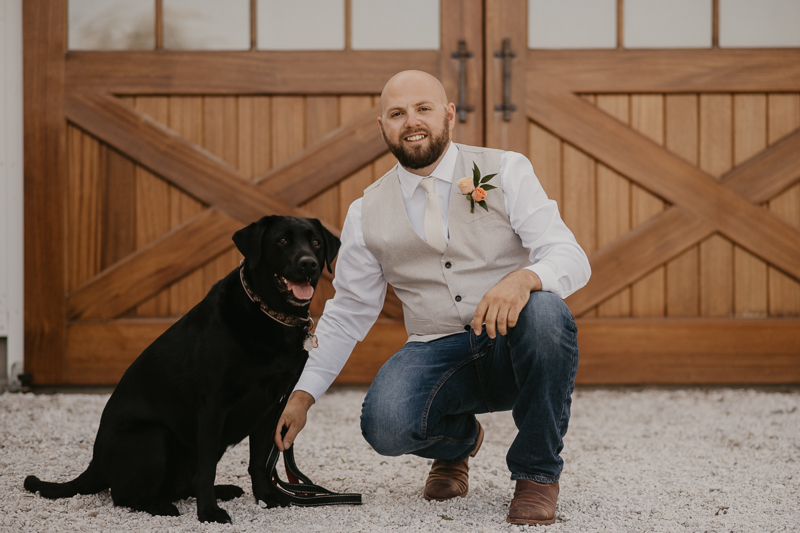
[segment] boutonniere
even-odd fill
[[[473,162],[473,176],[461,178],[458,182],[458,186],[461,193],[469,200],[471,208],[469,212],[474,213],[474,208],[476,203],[488,212],[488,207],[485,201],[486,196],[488,191],[497,188],[487,183],[497,174],[491,174],[481,177],[477,164]]]

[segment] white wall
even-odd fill
[[[23,122],[22,61],[22,0],[4,0],[0,5],[0,92],[0,337],[7,337],[6,348],[7,375],[14,379],[22,370],[23,354]]]

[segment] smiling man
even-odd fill
[[[357,342],[364,338],[382,310],[388,282],[402,302],[409,341],[383,365],[366,395],[361,416],[362,434],[377,453],[390,456],[412,454],[434,460],[422,494],[425,499],[442,501],[468,494],[469,459],[479,452],[485,433],[474,415],[494,411],[511,410],[518,432],[505,458],[516,487],[506,521],[519,524],[553,524],[563,462],[560,456],[567,427],[578,357],[576,326],[563,299],[587,283],[591,272],[586,256],[560,217],[556,203],[547,198],[527,158],[517,153],[455,144],[450,141],[456,111],[439,81],[428,73],[405,70],[388,81],[381,96],[380,131],[399,164],[367,189],[350,207],[341,234],[342,242],[334,281],[335,297],[328,302],[316,331],[319,340],[278,424],[275,441],[280,449],[290,446],[305,424],[308,408],[324,393],[340,371]],[[475,166],[480,176],[477,185],[472,177]]]

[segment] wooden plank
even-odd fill
[[[272,127],[272,143],[273,164],[279,165],[293,156],[301,152],[305,145],[305,134],[304,129],[305,121],[305,111],[304,98],[297,96],[275,96],[273,100]]]
[[[628,320],[588,319],[578,321],[580,358],[576,383],[584,384],[792,384],[800,382],[800,322],[796,319],[682,319],[634,319]]]
[[[363,191],[373,182],[373,169],[369,166],[365,166],[352,174],[339,183],[339,203],[338,207],[339,217],[337,224],[342,227],[349,205],[363,195]],[[340,98],[340,107],[339,111],[342,122],[348,122],[369,111],[372,107],[372,97],[344,96]]]
[[[571,145],[565,144],[563,148],[562,178],[564,185],[564,197],[562,217],[575,236],[577,241],[587,254],[592,254],[597,248],[596,235],[596,212],[597,198],[595,168],[595,161],[585,153]]]
[[[753,253],[791,275],[800,276],[800,233],[761,208],[752,204],[718,184],[705,173],[604,114],[574,95],[558,92],[529,94],[528,107],[531,118],[620,173],[668,201],[704,220]]]
[[[55,383],[61,381],[61,367],[65,343],[64,319],[65,302],[62,296],[66,291],[66,235],[64,226],[68,175],[66,131],[67,126],[63,116],[65,75],[64,58],[66,38],[66,3],[55,0],[22,3],[23,29],[24,145],[24,230],[25,240],[24,253],[25,275],[24,298],[24,322],[25,370],[33,374],[34,384]]]
[[[70,171],[68,191],[67,222],[68,259],[67,278],[68,291],[85,282],[101,270],[102,208],[103,183],[101,177],[101,169],[104,165],[103,157],[104,152],[97,140],[74,128],[70,128],[68,136],[69,144]]]
[[[527,146],[526,136],[527,122],[524,106],[526,95],[526,84],[525,67],[527,43],[527,2],[523,0],[485,0],[484,5],[485,20],[484,29],[485,98],[484,103],[485,129],[485,146],[524,153]],[[506,117],[503,111],[498,111],[495,106],[504,103],[504,63],[502,58],[496,57],[496,53],[501,51],[504,39],[510,39],[510,48],[516,55],[511,59],[510,90],[510,103],[517,107]]]
[[[254,152],[253,167],[255,176],[262,176],[266,173],[273,167],[272,156],[272,131],[271,127],[272,121],[272,98],[265,96],[253,96],[253,138]]]
[[[169,184],[142,167],[136,164],[136,249],[138,250],[168,232],[170,228],[170,188]],[[136,97],[135,107],[142,112],[163,124],[167,124],[169,120],[169,97]],[[151,316],[160,317],[169,315],[169,293],[162,291],[138,306],[136,312],[138,316]]]
[[[238,167],[240,153],[239,146],[248,142],[239,137],[239,120],[238,99],[233,96],[208,96],[203,99],[203,134],[202,147],[232,166]],[[241,256],[235,246],[231,244],[226,251],[204,265],[202,272],[202,285],[203,293],[200,297],[204,296],[213,284],[226,275],[234,268],[238,266]],[[242,178],[246,179],[247,173],[239,168]]]
[[[785,155],[784,161],[791,157],[800,158],[800,98],[799,94],[769,94],[768,99],[768,141],[771,146],[770,150],[782,144],[786,136],[798,138],[798,144]],[[771,316],[800,316],[800,281],[790,277],[770,266],[768,270],[769,294],[769,312]],[[777,216],[795,227],[800,227],[800,182],[772,197],[768,203],[768,209]],[[794,170],[800,173],[800,160],[794,164]]]
[[[171,96],[170,101],[170,112],[169,127],[189,143],[194,146],[202,145],[203,136],[203,98],[194,96]],[[184,314],[203,298],[206,292],[202,270],[198,270],[188,274],[170,286],[170,315],[177,316]],[[203,209],[203,204],[195,198],[190,189],[171,187],[170,192],[170,222],[172,229],[200,213]]]
[[[647,95],[635,94],[630,97],[631,105],[631,128],[658,144],[664,146],[664,106],[663,95],[659,94]],[[658,267],[641,279],[632,284],[632,317],[659,317],[665,315],[665,267]],[[631,193],[632,226],[636,227],[645,221],[663,211],[665,206],[663,201],[643,188],[634,184]]]
[[[104,155],[105,165],[103,176],[105,182],[103,187],[104,195],[102,211],[103,216],[102,227],[101,268],[105,268],[125,257],[136,249],[136,169],[134,163],[112,148],[104,147]]]
[[[738,94],[733,96],[733,155],[734,165],[738,165],[763,151],[767,144],[767,99],[765,94]],[[768,305],[768,271],[767,264],[739,246],[734,246],[734,314],[740,317],[767,317]]]
[[[591,158],[571,145],[564,143],[562,150],[562,177],[564,196],[562,211],[562,218],[573,233],[577,241],[586,253],[590,255],[597,249],[596,216],[597,197],[595,169],[595,161]],[[597,311],[585,309],[577,314],[595,316]]]
[[[718,179],[733,166],[733,127],[732,96],[723,94],[704,94],[700,96],[699,123],[699,167]],[[722,317],[733,316],[733,243],[718,234],[700,243],[700,266],[701,316],[710,317]]]
[[[608,245],[626,233],[631,229],[631,182],[601,163],[597,165],[597,247],[601,248]],[[595,102],[598,108],[626,125],[630,123],[630,99],[628,95],[597,95]],[[597,313],[599,317],[629,317],[631,312],[631,290],[627,287],[598,306]]]
[[[548,85],[559,84],[573,92],[586,93],[678,93],[796,91],[800,90],[800,48],[786,49],[718,49],[610,50],[528,50],[526,65],[529,89],[539,90]]]
[[[666,268],[666,316],[683,318],[699,316],[699,246],[693,246],[667,263]]]
[[[699,317],[699,246],[693,246],[666,264],[666,315],[672,317]],[[664,145],[667,149],[693,165],[697,165],[699,155],[698,150],[698,96],[693,94],[687,95],[671,94],[665,96],[665,121]]]
[[[576,381],[580,385],[662,384],[800,384],[800,354],[796,351],[800,341],[800,322],[796,319],[747,320],[712,319],[578,319],[580,359]],[[67,383],[115,385],[126,368],[150,342],[169,327],[174,319],[124,319],[105,323],[73,323],[69,326],[65,375]],[[370,384],[381,365],[407,340],[404,325],[398,321],[379,320],[363,342],[359,343],[335,384]]]
[[[768,140],[770,145],[776,142],[782,137],[797,129],[800,124],[800,93],[788,94],[774,93],[768,95]]]
[[[527,154],[533,165],[536,175],[549,198],[562,205],[561,160],[561,140],[533,122],[529,122],[528,129],[528,147]]]
[[[631,185],[629,181],[604,165],[597,164],[597,233],[598,245],[601,249],[615,241],[631,229],[631,219],[630,200]],[[603,302],[597,309],[598,317],[629,317],[631,312],[631,289],[627,287],[621,291]]]
[[[237,94],[307,94],[311,95],[366,94],[380,93],[387,80],[399,71],[410,69],[424,70],[438,76],[440,65],[440,51],[278,51],[214,52],[170,51],[164,50],[157,53],[143,51],[69,52],[66,57],[66,75],[68,91],[99,91],[123,94],[145,95],[150,94],[216,95]]]
[[[458,42],[463,39],[472,57],[466,59],[466,102],[473,107],[473,111],[467,113],[467,121],[462,123],[457,117],[452,139],[456,142],[472,145],[482,145],[484,138],[483,115],[484,104],[483,99],[484,78],[483,67],[483,30],[483,0],[442,0],[440,4],[441,20],[445,22],[441,25],[441,45],[439,78],[445,88],[449,101],[458,104],[458,90],[460,63],[458,59],[452,57],[452,52],[458,51]]]
[[[339,99],[335,97],[307,97],[306,102],[306,109],[305,114],[306,146],[314,144],[341,125],[339,109]],[[308,201],[300,205],[315,216],[330,223],[341,227],[340,220],[339,195],[340,188],[339,184],[335,184]],[[312,305],[319,299],[312,300]]]

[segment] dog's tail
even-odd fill
[[[24,488],[29,491],[34,493],[39,492],[41,496],[50,499],[54,499],[71,497],[77,494],[94,494],[108,488],[110,485],[97,476],[90,462],[89,468],[73,480],[65,483],[46,482],[42,481],[35,476],[27,476],[24,481]]]

